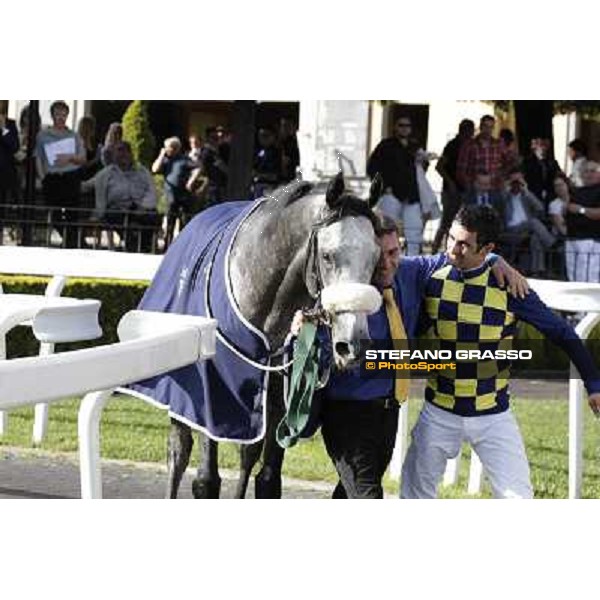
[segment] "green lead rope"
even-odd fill
[[[305,321],[300,329],[293,352],[294,356],[290,384],[285,402],[286,408],[286,413],[278,425],[276,432],[277,443],[283,448],[289,448],[296,444],[308,422],[311,414],[312,401],[318,378],[320,347],[316,336],[317,326],[309,321]]]

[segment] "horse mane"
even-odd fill
[[[296,179],[286,184],[275,189],[272,193],[268,195],[269,199],[273,199],[281,206],[288,206],[298,200],[306,196],[310,193],[314,186],[312,183]]]

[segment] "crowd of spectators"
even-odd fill
[[[159,152],[149,169],[136,163],[131,147],[124,139],[123,125],[119,122],[112,122],[105,132],[99,131],[94,117],[83,116],[74,129],[68,128],[69,105],[62,101],[54,101],[50,107],[51,125],[43,127],[38,113],[34,126],[37,134],[33,151],[36,176],[36,197],[27,203],[39,210],[33,222],[46,224],[46,241],[57,231],[62,247],[97,247],[102,229],[110,229],[109,246],[112,246],[112,232],[116,232],[123,248],[132,251],[156,251],[159,235],[164,251],[170,245],[177,230],[182,228],[197,211],[226,200],[232,135],[224,126],[207,126],[203,138],[193,131],[185,141],[175,136],[165,139]],[[256,133],[251,186],[247,198],[255,198],[296,177],[300,161],[295,125],[290,119],[282,118],[278,127],[261,127]],[[28,105],[22,110],[18,124],[7,117],[9,103],[0,101],[0,233],[4,238],[5,207],[15,207],[23,203],[30,111]]]
[[[586,144],[580,139],[572,140],[567,147],[572,166],[568,174],[563,172],[554,157],[551,140],[546,138],[533,138],[522,154],[516,150],[514,134],[505,128],[496,139],[493,134],[495,118],[486,114],[479,123],[479,132],[475,136],[475,122],[465,119],[460,123],[458,134],[445,147],[435,168],[443,179],[442,201],[443,215],[433,242],[433,252],[438,250],[447,234],[449,225],[459,208],[466,204],[489,204],[501,215],[504,229],[501,239],[501,251],[513,262],[533,276],[565,277],[572,281],[600,281],[600,166],[588,159]]]
[[[422,252],[424,224],[441,215],[440,225],[431,245],[433,253],[441,249],[450,224],[461,206],[471,204],[491,204],[500,215],[504,225],[501,251],[530,275],[565,276],[574,281],[600,281],[600,165],[588,159],[587,145],[579,138],[567,145],[572,169],[566,175],[554,158],[551,139],[532,138],[526,149],[518,149],[512,130],[504,128],[495,136],[496,121],[492,115],[484,115],[477,126],[468,118],[460,122],[456,136],[448,142],[438,158],[416,144],[411,115],[401,114],[395,122],[394,135],[381,141],[367,160],[367,175],[382,174],[385,192],[380,201],[380,209],[402,223],[408,255]],[[112,122],[105,132],[98,131],[94,117],[82,116],[74,130],[68,127],[69,106],[61,100],[50,105],[51,125],[42,128],[39,115],[34,115],[38,132],[34,150],[40,205],[47,208],[46,221],[59,233],[63,247],[83,247],[91,226],[106,225],[121,233],[134,226],[140,230],[134,240],[123,239],[124,248],[153,251],[159,235],[165,250],[179,229],[198,211],[227,199],[232,134],[224,126],[207,126],[202,137],[193,131],[185,141],[177,137],[167,137],[149,170],[135,163],[130,145],[124,144],[122,123]],[[248,197],[258,198],[297,177],[300,159],[295,123],[284,117],[276,126],[261,126],[256,132],[252,180]],[[17,123],[7,117],[7,103],[0,100],[0,219],[4,220],[6,208],[23,202],[24,162],[28,145],[31,113],[26,106]],[[425,174],[431,160],[437,159],[436,170],[442,178],[441,213]],[[156,190],[158,176],[162,177],[161,189]]]
[[[442,210],[440,224],[432,243],[432,253],[441,249],[453,219],[461,207],[467,205],[490,205],[500,215],[503,225],[500,251],[512,262],[532,276],[566,277],[570,280],[600,282],[600,165],[588,159],[586,144],[580,139],[573,139],[567,147],[572,166],[568,176],[554,159],[551,139],[537,137],[530,140],[527,148],[520,153],[513,132],[505,127],[495,137],[496,119],[490,115],[484,115],[477,126],[468,118],[460,122],[456,136],[447,143],[437,161],[436,169],[443,181],[441,200]],[[432,217],[431,205],[427,200],[430,193],[423,176],[429,160],[437,157],[424,151],[414,140],[411,117],[404,114],[396,119],[394,135],[381,141],[367,160],[367,174],[372,178],[378,173],[383,177],[385,192],[378,205],[385,214],[401,222],[408,256],[422,253],[422,234],[425,223]]]

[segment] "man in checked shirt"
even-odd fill
[[[424,302],[421,309],[433,338],[439,340],[441,349],[453,351],[467,343],[484,350],[508,349],[506,345],[514,334],[518,320],[530,323],[566,352],[579,371],[589,395],[589,405],[596,415],[600,412],[600,374],[590,354],[571,326],[551,311],[532,290],[526,297],[514,297],[499,285],[487,259],[498,238],[501,224],[496,212],[488,206],[473,205],[462,209],[458,214],[449,232],[445,263],[427,277],[424,290]],[[412,435],[412,441],[402,471],[401,498],[434,498],[448,459],[456,457],[463,442],[468,442],[480,458],[496,498],[529,498],[533,496],[528,461],[518,425],[509,407],[510,362],[501,360],[481,360],[468,362],[457,361],[456,372],[452,377],[441,371],[428,381],[425,392],[425,403]]]
[[[464,189],[471,191],[477,172],[488,172],[492,177],[492,184],[495,189],[501,189],[505,175],[512,160],[505,146],[492,135],[496,119],[490,115],[484,115],[480,121],[479,135],[463,145],[460,151],[457,163],[456,174],[457,180]]]

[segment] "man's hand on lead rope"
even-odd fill
[[[290,331],[294,336],[298,336],[299,333],[304,321],[304,316],[302,310],[297,310],[294,315],[290,329]]]

